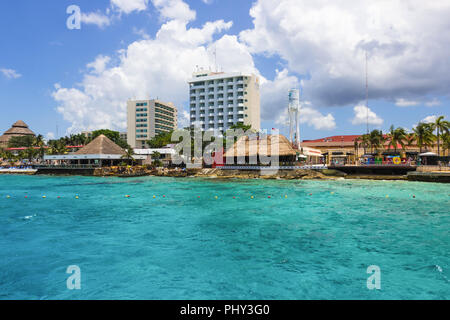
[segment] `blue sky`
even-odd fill
[[[124,131],[125,100],[132,95],[138,97],[156,97],[175,102],[179,108],[181,117],[187,109],[188,91],[186,80],[197,64],[206,68],[212,65],[211,48],[217,48],[219,65],[226,71],[253,71],[263,78],[261,90],[262,128],[276,127],[287,135],[285,113],[288,88],[301,85],[307,104],[302,115],[302,139],[312,139],[331,135],[363,133],[366,125],[357,120],[364,114],[364,61],[360,48],[369,52],[369,68],[371,128],[388,129],[391,124],[410,128],[421,120],[449,114],[450,66],[448,61],[450,25],[447,20],[450,9],[447,1],[436,1],[432,7],[415,0],[406,1],[416,12],[414,18],[404,13],[401,1],[394,0],[387,8],[363,2],[355,8],[350,1],[340,0],[340,7],[315,4],[303,0],[257,1],[217,0],[209,1],[153,0],[129,0],[127,7],[122,0],[57,0],[19,0],[0,2],[0,38],[2,42],[0,53],[0,131],[6,131],[16,120],[23,119],[36,132],[47,136],[64,135],[69,132],[106,127]],[[95,14],[82,22],[80,30],[68,30],[66,8],[73,4],[78,5],[84,15]],[[356,20],[353,25],[346,21],[352,17]],[[377,16],[378,9],[387,13]],[[101,18],[108,23],[100,26]]]

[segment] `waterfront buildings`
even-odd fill
[[[301,144],[302,147],[308,147],[320,150],[325,157],[327,164],[335,163],[340,164],[355,164],[359,158],[365,154],[376,153],[378,150],[372,150],[369,145],[365,147],[359,140],[363,135],[340,135],[338,136],[333,136],[312,140],[303,140]],[[417,145],[417,141],[413,141],[410,145],[405,142],[405,151],[406,155],[416,156],[420,153],[420,149]],[[398,153],[403,152],[401,145],[397,145],[397,152],[393,148],[388,146],[389,142],[388,136],[384,134],[385,140],[383,148],[383,153],[387,154],[391,153]],[[429,151],[433,151],[437,150],[437,145],[434,143],[432,147],[427,149]]]
[[[35,136],[35,133],[29,129],[28,125],[24,122],[24,121],[20,120],[15,123],[14,123],[10,129],[5,132],[1,137],[0,135],[0,147],[4,148],[8,148],[8,143],[11,138],[17,136]]]
[[[260,101],[259,78],[253,74],[243,73],[232,73],[200,71],[193,73],[193,78],[188,81],[189,85],[190,109],[190,122],[191,128],[198,127],[204,131],[209,130],[213,130],[217,132],[224,132],[231,126],[240,123],[247,125],[251,125],[252,129],[260,131]]]
[[[172,131],[177,128],[177,108],[172,103],[168,103],[157,100],[129,100],[127,103],[127,143],[133,148],[148,148],[147,141],[159,134]]]
[[[44,160],[54,163],[63,163],[75,165],[85,165],[108,166],[118,165],[120,163],[128,161],[125,150],[120,147],[107,137],[104,135],[100,135],[88,144],[76,152],[63,155],[45,155]],[[132,159],[137,160],[143,160],[146,158],[135,154]]]

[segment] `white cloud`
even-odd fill
[[[88,72],[84,74],[82,81],[74,88],[66,88],[56,85],[52,96],[58,103],[57,111],[63,115],[64,119],[71,123],[69,132],[107,128],[122,130],[126,128],[126,101],[131,98],[158,97],[162,100],[175,103],[179,110],[181,124],[186,115],[183,111],[183,104],[188,98],[188,88],[187,81],[191,76],[196,65],[207,67],[214,64],[212,57],[212,36],[231,27],[231,22],[225,22],[221,20],[207,23],[201,28],[186,28],[188,21],[171,20],[162,25],[154,39],[143,39],[132,43],[113,57],[98,56],[95,60],[87,65]],[[246,68],[253,63],[251,56],[245,52],[235,37],[225,36],[215,43],[216,48],[223,47],[227,55],[224,58],[224,65],[238,70]]]
[[[68,131],[73,132],[103,128],[122,130],[126,129],[126,100],[132,98],[158,97],[162,100],[173,103],[178,107],[180,128],[187,125],[189,120],[186,110],[188,99],[188,87],[187,82],[196,66],[207,68],[214,68],[214,50],[217,50],[217,61],[221,70],[229,72],[237,71],[253,73],[260,77],[261,89],[261,112],[262,120],[273,120],[286,110],[288,89],[300,86],[297,77],[290,75],[286,69],[277,72],[275,79],[269,80],[262,77],[256,67],[248,47],[233,35],[225,35],[214,42],[213,36],[230,29],[233,23],[220,20],[207,22],[200,28],[187,27],[189,21],[195,18],[195,13],[183,2],[178,0],[168,1],[154,0],[153,2],[160,11],[161,17],[167,20],[153,38],[145,38],[134,42],[114,56],[109,57],[101,55],[87,65],[88,70],[79,84],[72,88],[55,87],[53,97],[58,103],[58,111],[71,125]],[[335,118],[330,114],[323,114],[309,105],[302,110],[301,122],[317,129],[331,129],[336,127]]]
[[[87,63],[87,68],[92,70],[93,73],[98,74],[102,73],[105,69],[108,63],[110,62],[111,58],[107,56],[99,55],[96,59],[96,60],[88,64]]]
[[[403,98],[400,98],[396,100],[395,105],[401,107],[415,106],[419,105],[419,102],[417,101],[411,100],[407,100]]]
[[[435,98],[431,101],[429,101],[424,104],[428,107],[439,106],[441,105],[441,102],[437,99]]]
[[[363,105],[358,105],[353,108],[354,112],[354,117],[352,120],[352,124],[356,125],[369,123],[373,125],[380,126],[382,125],[384,121],[369,108]]]
[[[134,11],[143,11],[147,9],[148,4],[148,0],[111,0],[111,7],[116,10],[117,10],[126,14],[128,14]]]
[[[82,13],[81,15],[81,19],[82,23],[89,24],[93,24],[101,28],[104,28],[105,26],[109,26],[111,22],[109,17],[100,13],[97,13],[91,12],[89,13]]]
[[[438,116],[434,115],[431,115],[421,120],[423,121],[420,122],[425,123],[433,123],[437,120]]]
[[[16,70],[11,69],[1,68],[0,71],[6,78],[13,79],[17,79],[21,77],[23,75],[19,74]]]
[[[287,107],[288,105],[288,95],[289,89],[298,88],[300,84],[296,77],[287,75],[289,70],[285,69],[281,71],[277,71],[277,75],[273,81],[263,79],[263,82],[261,86],[262,120],[272,120],[279,115],[275,122],[280,125],[287,126],[289,125],[289,120]],[[300,123],[305,124],[318,130],[330,130],[335,128],[336,126],[335,120],[332,114],[324,115],[314,108],[312,107],[310,102],[303,102],[300,114]]]
[[[369,52],[369,82],[371,99],[381,99],[394,100],[407,96],[417,101],[429,94],[448,94],[450,83],[450,62],[448,58],[450,51],[448,44],[450,40],[450,1],[446,0],[423,1],[419,0],[391,0],[369,1],[337,0],[332,2],[323,0],[257,0],[250,11],[254,25],[253,29],[242,31],[239,37],[249,45],[252,53],[268,55],[278,55],[285,60],[290,71],[311,76],[311,80],[305,82],[307,98],[321,105],[346,105],[356,103],[364,99],[365,50]]]
[[[202,0],[203,3],[208,4],[210,4],[214,1],[212,0]]]
[[[53,132],[49,132],[45,135],[45,140],[47,141],[56,139],[55,138],[55,134]]]
[[[180,0],[152,0],[155,7],[159,10],[160,14],[163,19],[168,20],[175,19],[184,22],[193,21],[196,17],[196,12],[190,9],[188,5],[184,1]]]

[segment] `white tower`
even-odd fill
[[[289,106],[288,106],[290,125],[290,140],[293,145],[300,148],[300,125],[299,121],[300,111],[300,93],[299,89],[290,89],[289,92]],[[294,136],[294,130],[295,132],[295,139]]]

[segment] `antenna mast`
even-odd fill
[[[217,63],[217,54],[216,45],[214,45],[214,56],[215,68],[215,72],[218,72]]]
[[[369,102],[368,104],[369,96],[368,77],[368,54],[366,50],[365,54],[365,58],[366,74],[366,124],[367,134],[369,134]]]

